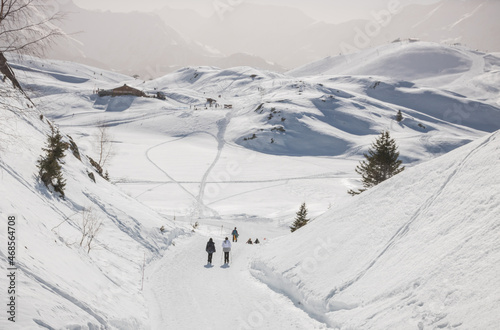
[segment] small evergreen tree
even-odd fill
[[[400,122],[404,119],[402,114],[401,110],[398,110],[398,112],[396,116],[396,121],[399,122]]]
[[[303,203],[300,208],[298,212],[296,213],[296,217],[294,222],[291,227],[290,225],[291,232],[293,232],[302,227],[306,225],[309,221],[307,217],[307,210],[306,205],[307,204]]]
[[[51,127],[51,134],[47,139],[46,147],[41,149],[45,152],[45,156],[41,156],[38,162],[39,174],[40,178],[48,189],[51,185],[55,191],[59,192],[64,199],[64,190],[66,182],[62,175],[62,169],[61,164],[62,160],[65,156],[64,152],[69,148],[68,144],[62,141],[62,136],[57,128]]]
[[[404,170],[404,167],[401,167],[402,161],[398,159],[399,157],[399,152],[397,152],[397,146],[394,140],[390,137],[389,132],[386,131],[381,133],[381,135],[372,145],[367,154],[363,154],[366,160],[361,161],[359,165],[356,168],[356,172],[362,176],[363,188],[357,191],[349,190],[348,193],[354,196],[388,179]]]

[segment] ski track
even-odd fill
[[[200,185],[199,193],[196,198],[198,202],[199,207],[201,207],[199,214],[202,215],[204,210],[207,209],[211,211],[214,216],[219,214],[214,210],[205,205],[203,201],[204,197],[205,188],[207,183],[207,179],[209,175],[219,160],[226,142],[224,138],[226,129],[230,121],[233,113],[229,111],[224,119],[222,119],[217,122],[218,130],[217,139],[218,143],[218,147],[217,154],[214,160],[203,176]]]
[[[149,154],[152,150],[163,145],[175,142],[188,137],[192,135],[199,134],[207,134],[213,137],[213,135],[207,132],[201,131],[197,131],[176,139],[163,142],[149,148],[145,153],[148,161],[165,175],[171,182],[165,182],[157,186],[158,187],[151,188],[136,196],[136,198],[147,192],[157,188],[163,185],[168,183],[172,183],[176,184],[190,196],[195,200],[199,202],[198,197],[196,196],[183,186],[186,182],[180,182],[175,179],[158,165],[154,160],[152,160]],[[142,180],[140,183],[144,183]]]
[[[256,180],[242,180],[220,181],[206,181],[207,184],[249,184],[270,183],[285,182],[290,181],[311,180],[332,179],[345,178],[345,176],[330,172],[325,173],[315,174],[311,175],[298,177],[290,177],[274,179]],[[126,179],[122,180],[119,180],[114,183],[119,184],[125,183],[128,184],[158,184],[162,185],[175,183],[173,184],[192,184],[201,183],[198,181],[156,181],[131,180]]]
[[[211,202],[207,204],[210,205],[216,204],[222,201],[228,200],[233,198],[236,197],[259,191],[261,191],[282,186],[286,186],[288,184],[288,180],[284,183],[277,184],[270,186],[264,187],[250,190],[235,194],[234,194]]]

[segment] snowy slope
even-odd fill
[[[500,111],[495,103],[485,99],[485,92],[496,87],[485,79],[477,93],[460,95],[437,86],[423,86],[410,81],[381,76],[360,76],[344,75],[295,77],[244,67],[221,70],[213,67],[196,67],[186,68],[152,81],[143,81],[68,62],[33,60],[29,61],[16,61],[15,66],[25,85],[33,94],[45,114],[56,121],[78,140],[84,150],[91,154],[96,122],[109,123],[117,153],[109,168],[110,177],[132,196],[167,215],[220,215],[243,214],[271,217],[291,215],[301,202],[308,199],[311,184],[321,186],[312,205],[315,215],[323,212],[332,204],[349,197],[344,193],[358,184],[354,170],[362,155],[382,130],[389,130],[398,143],[402,158],[407,165],[423,162],[445,153],[500,128]],[[162,92],[167,100],[128,97],[122,98],[98,97],[93,93],[96,89],[117,87],[125,83],[151,94]],[[443,52],[456,53],[455,49],[434,44],[426,44],[429,56]],[[397,63],[391,52],[382,64],[389,72]],[[426,71],[429,78],[447,77],[446,72],[439,77],[436,70]],[[286,186],[286,197],[269,203]],[[406,47],[398,45],[393,52],[404,55]],[[219,106],[208,107],[207,98],[215,99]],[[405,119],[399,123],[394,119],[399,110]],[[232,105],[232,109],[223,109],[224,104]],[[458,65],[453,70],[466,70]],[[361,53],[359,63],[365,63]]]
[[[498,251],[493,244],[499,233],[495,223],[498,212],[498,133],[487,133],[499,129],[498,106],[489,96],[497,81],[485,79],[473,66],[463,67],[460,61],[439,75],[437,67],[423,76],[392,77],[369,75],[323,75],[296,77],[243,67],[223,70],[211,67],[186,68],[153,81],[144,81],[69,62],[21,58],[11,59],[17,75],[45,118],[50,118],[78,144],[80,153],[95,157],[94,137],[97,123],[107,123],[116,154],[107,168],[115,186],[99,178],[96,184],[89,180],[90,163],[84,158],[81,163],[68,152],[63,170],[68,181],[66,201],[55,198],[36,180],[36,163],[49,128],[36,109],[26,108],[24,99],[6,103],[23,111],[2,110],[2,165],[0,211],[3,218],[13,213],[18,215],[20,284],[21,328],[76,328],[159,329],[222,328],[229,323],[237,329],[412,328],[443,327],[495,329],[498,311]],[[384,128],[397,140],[407,171],[354,199],[345,192],[360,185],[354,169],[368,146]],[[91,206],[105,226],[89,255],[79,246],[81,209]],[[133,86],[151,95],[161,92],[167,99],[124,97],[98,97],[94,91],[125,85]],[[220,242],[236,226],[241,232],[240,242],[234,244],[230,266],[220,265]],[[292,235],[288,227],[301,202],[307,202],[312,223]],[[205,245],[209,237],[214,237],[218,248],[213,268],[206,264]],[[484,76],[496,71],[496,56],[485,54]],[[455,52],[429,43],[426,53]],[[441,79],[454,88],[466,86],[462,95],[437,83]],[[261,239],[262,245],[253,246],[242,244],[248,237]],[[396,56],[382,63],[389,70],[397,65]],[[198,221],[198,226],[191,235],[179,236]],[[405,120],[398,124],[393,117],[401,109]],[[213,98],[220,106],[210,108],[206,98]],[[450,70],[454,72],[464,79],[450,80]],[[142,291],[143,262],[147,264]],[[469,81],[481,83],[468,89]],[[163,224],[168,232],[158,232]]]
[[[63,167],[63,174],[67,182],[64,200],[56,197],[46,189],[37,176],[38,171],[36,164],[51,128],[38,109],[25,106],[30,103],[19,93],[11,88],[8,80],[1,84],[0,114],[2,122],[0,164],[0,187],[1,195],[0,206],[2,246],[0,250],[0,259],[3,265],[7,265],[7,216],[16,215],[17,312],[16,323],[9,322],[4,314],[0,320],[0,328],[7,329],[113,328],[118,329],[143,329],[149,327],[147,307],[141,290],[141,278],[144,264],[158,257],[183,230],[127,195],[103,179],[95,172],[83,152],[79,161],[68,149]],[[90,251],[80,245],[83,214],[83,208],[91,209],[94,216],[103,224],[100,232],[96,235]],[[8,287],[7,277],[2,275],[0,282],[3,291]],[[93,173],[96,178],[96,183],[90,180],[88,173]],[[68,76],[61,74],[56,78],[65,80]],[[163,225],[166,230],[162,235],[159,228]]]
[[[312,317],[332,327],[363,329],[454,328],[463,329],[495,329],[500,321],[500,286],[497,278],[500,271],[498,240],[500,229],[498,225],[500,180],[499,171],[500,132],[496,132],[439,158],[412,168],[357,197],[352,202],[335,208],[290,236],[278,239],[269,244],[252,266],[253,275],[276,291],[284,294]]]
[[[406,40],[360,51],[356,53],[326,58],[287,72],[292,76],[299,77],[314,75],[352,75],[383,76],[399,80],[411,81],[423,87],[433,87],[455,92],[482,100],[488,100],[493,103],[499,103],[497,86],[499,81],[500,59],[497,54],[489,54],[471,50],[460,45],[450,46],[427,42],[410,42]]]

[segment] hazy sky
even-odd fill
[[[91,0],[73,0],[79,7],[90,9],[96,9],[118,11],[131,11],[135,10],[144,11],[153,11],[166,5],[175,8],[187,8],[196,10],[205,16],[211,15],[214,11],[215,6],[222,4],[233,6],[237,6],[242,3],[261,3],[283,5],[299,8],[313,18],[330,22],[338,22],[356,18],[368,18],[371,11],[386,8],[391,1],[395,1],[402,5],[412,4],[413,3],[426,4],[438,2],[440,0],[306,0],[198,0]]]

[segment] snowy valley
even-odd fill
[[[18,316],[15,326],[4,317],[0,319],[1,329],[221,329],[494,329],[500,322],[500,286],[496,278],[500,271],[499,224],[500,55],[433,43],[401,41],[347,55],[330,57],[281,74],[252,68],[187,67],[153,80],[146,81],[76,63],[27,57],[9,57],[9,62],[35,106],[5,80],[2,84],[1,185],[0,213],[3,219],[13,215],[17,218]],[[356,167],[378,134],[386,129],[397,142],[406,171],[354,198],[346,191],[361,187]],[[66,141],[76,144],[80,159],[68,148],[62,171],[67,180],[65,200],[57,197],[39,181],[36,165],[52,125],[58,126]],[[107,128],[114,154],[107,166],[110,182],[99,176],[88,157],[97,158],[95,142],[99,124]],[[90,251],[81,246],[82,222],[88,210],[103,223]],[[241,236],[233,246],[230,266],[220,263],[222,241],[237,226]],[[307,202],[311,223],[291,234],[289,227],[301,203]],[[114,89],[126,84],[152,97],[120,96],[98,96],[98,91]],[[213,267],[206,264],[205,244],[211,236],[217,247]],[[6,244],[2,243],[0,258],[7,265]],[[247,238],[260,238],[260,245],[245,245]],[[8,277],[1,277],[0,287],[8,287]],[[7,221],[2,221],[2,233],[7,233]],[[395,120],[399,111],[404,119]]]

